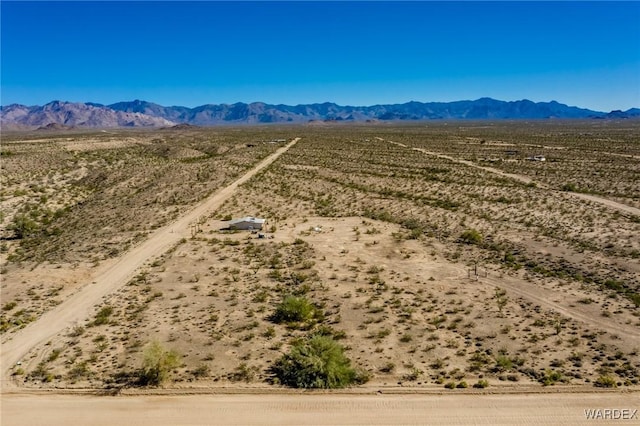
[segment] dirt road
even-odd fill
[[[523,284],[506,280],[497,280],[490,278],[482,278],[481,281],[506,289],[512,293],[523,297],[549,309],[554,310],[576,320],[589,324],[594,327],[616,334],[640,340],[640,332],[633,326],[626,326],[604,318],[594,317],[577,309],[571,309],[554,302],[553,299],[559,298],[561,295],[551,290],[536,288],[535,294]],[[390,141],[386,141],[395,145],[447,160],[479,169],[528,184],[534,181],[525,176],[507,173],[491,167],[480,166],[470,161],[464,160],[419,148],[411,148],[406,144]],[[622,210],[632,214],[640,215],[640,209],[618,203],[604,198],[586,194],[568,192],[569,195],[602,204],[612,208]],[[538,188],[550,189],[545,184],[537,183]],[[377,139],[383,141],[382,137]]]
[[[55,308],[47,312],[36,321],[2,342],[0,355],[1,387],[4,392],[11,384],[9,369],[24,357],[31,348],[43,343],[67,327],[73,326],[90,316],[95,305],[103,298],[126,284],[144,263],[161,255],[176,244],[183,238],[188,237],[191,224],[207,213],[216,209],[232,196],[237,187],[247,181],[261,170],[268,166],[297,142],[301,138],[297,138],[268,157],[240,178],[210,197],[175,221],[156,231],[145,241],[119,257],[104,264],[96,273],[92,281]]]
[[[611,319],[603,317],[595,317],[587,312],[582,311],[579,307],[568,307],[560,303],[553,301],[564,297],[561,293],[556,291],[538,286],[534,289],[526,282],[506,278],[500,279],[496,279],[489,277],[482,277],[477,280],[482,283],[486,283],[495,287],[507,290],[511,296],[516,295],[524,298],[541,306],[583,323],[588,324],[596,329],[603,330],[627,339],[634,340],[640,344],[640,332],[635,325],[618,323]]]
[[[387,425],[395,424],[412,425],[461,425],[465,424],[486,425],[589,425],[611,423],[611,419],[589,420],[584,410],[617,409],[617,415],[631,417],[640,406],[639,393],[614,393],[574,394],[568,393],[481,395],[371,395],[319,394],[285,395],[211,395],[110,397],[67,395],[31,395],[11,394],[2,396],[2,426],[61,425],[135,425],[139,426],[186,425]],[[637,412],[635,419],[612,421],[623,424],[638,424]]]
[[[550,189],[548,186],[539,182],[535,182],[530,178],[526,176],[504,172],[495,168],[477,165],[471,161],[461,159],[431,151],[420,148],[410,148],[408,145],[386,140],[390,143],[405,148],[409,148],[415,151],[421,152],[425,154],[448,160],[457,163],[462,164],[515,180],[526,184],[535,183],[537,187],[544,189]],[[565,192],[570,196],[601,204],[611,208],[623,211],[631,214],[640,216],[640,209],[613,201],[603,197],[575,192]],[[375,138],[382,141],[382,138]]]
[[[581,199],[598,203],[602,204],[611,208],[616,209],[635,215],[640,216],[640,209],[620,203],[604,198],[593,195],[573,192],[569,192],[568,194]]]

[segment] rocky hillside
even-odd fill
[[[0,109],[2,129],[33,129],[56,125],[75,127],[107,128],[112,127],[159,127],[181,124],[204,126],[227,124],[288,123],[301,123],[316,121],[433,120],[470,119],[474,120],[501,119],[585,119],[590,118],[613,119],[632,118],[640,116],[637,108],[607,113],[570,106],[556,102],[535,102],[523,100],[509,102],[486,98],[471,101],[441,102],[422,103],[414,101],[402,104],[363,106],[341,106],[330,102],[292,106],[286,105],[273,105],[260,102],[227,104],[209,104],[191,108],[180,106],[164,106],[140,100],[105,105],[93,103],[75,103],[55,101],[42,106],[9,105]]]
[[[107,107],[81,103],[55,101],[42,106],[34,106],[30,107],[14,104],[1,109],[0,124],[3,129],[21,129],[52,128],[56,125],[70,127],[111,128],[116,127],[153,127],[173,125],[173,122],[162,117],[148,115],[140,113],[118,111]]]

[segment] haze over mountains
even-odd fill
[[[457,119],[487,120],[504,119],[565,119],[610,118],[615,119],[640,117],[640,109],[634,108],[624,111],[614,111],[607,113],[565,105],[554,101],[537,103],[527,100],[506,102],[489,98],[482,98],[474,101],[436,102],[425,103],[413,101],[401,104],[362,106],[341,106],[334,103],[306,104],[293,106],[285,105],[271,105],[260,102],[213,105],[209,104],[191,108],[179,106],[166,107],[154,103],[138,100],[107,105],[92,103],[77,103],[54,101],[42,106],[27,106],[16,104],[0,107],[0,124],[4,130],[19,129],[84,127],[93,128],[132,127],[162,127],[184,124],[207,126],[227,124],[298,123],[314,121],[365,121]]]

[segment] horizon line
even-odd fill
[[[570,105],[554,99],[545,101],[534,101],[527,98],[523,98],[514,100],[506,100],[493,98],[489,96],[482,96],[475,99],[461,99],[450,101],[422,101],[414,99],[402,102],[396,102],[365,104],[360,105],[352,104],[341,104],[334,101],[330,101],[299,103],[274,103],[262,101],[244,101],[213,103],[207,103],[191,106],[176,104],[169,105],[137,98],[130,100],[123,100],[107,104],[94,101],[85,101],[54,99],[48,102],[41,104],[33,104],[31,105],[15,102],[0,106],[2,108],[14,105],[18,105],[28,107],[39,107],[51,104],[56,102],[84,104],[86,105],[93,104],[106,107],[120,103],[145,102],[167,108],[176,107],[192,109],[209,105],[229,105],[227,106],[242,104],[246,105],[257,104],[261,104],[279,106],[290,106],[313,105],[331,104],[343,107],[368,107],[390,105],[400,105],[412,103],[432,104],[444,104],[462,102],[474,102],[482,100],[490,100],[509,103],[524,102],[530,102],[536,104],[550,104],[554,103],[571,107],[589,110],[596,112],[606,112],[576,105]],[[609,111],[626,111],[620,108]],[[627,110],[640,108],[634,106],[627,109]]]

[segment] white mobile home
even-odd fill
[[[228,226],[230,229],[247,230],[261,230],[266,222],[266,219],[253,217],[242,217],[244,218],[235,219],[228,222]]]

